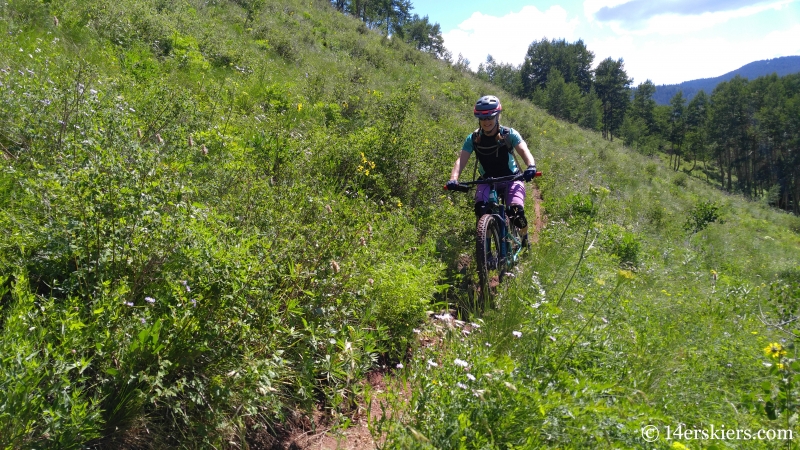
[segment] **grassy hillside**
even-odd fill
[[[411,386],[374,430],[392,448],[641,447],[643,425],[704,427],[797,429],[796,396],[794,346],[761,320],[796,314],[800,219],[721,193],[595,135],[552,119],[529,104],[503,95],[504,123],[521,131],[546,175],[540,183],[549,223],[531,256],[502,293],[497,310],[486,313],[468,335],[448,326],[425,325],[426,312],[468,303],[469,293],[456,261],[473,248],[471,199],[441,191],[464,136],[476,126],[469,112],[475,99],[493,88],[398,41],[384,38],[320,1],[105,0],[50,2],[13,0],[0,5],[0,143],[3,156],[0,178],[0,328],[0,444],[4,448],[175,448],[244,447],[276,433],[295,411],[325,410],[335,423],[344,424],[364,393],[364,375],[375,367],[405,365],[393,373]],[[785,441],[736,443],[743,448],[785,445]],[[440,344],[421,348],[418,330]],[[769,356],[762,350],[772,342],[782,344]],[[654,446],[671,446],[664,435]]]

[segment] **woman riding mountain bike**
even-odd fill
[[[455,163],[445,189],[452,191],[467,191],[471,185],[476,185],[475,210],[477,221],[476,259],[481,297],[487,301],[491,299],[493,289],[501,282],[504,275],[517,261],[520,251],[529,247],[527,230],[528,224],[524,213],[525,181],[530,181],[537,175],[535,162],[525,142],[516,130],[500,125],[499,117],[503,107],[496,96],[483,96],[475,103],[474,114],[479,120],[479,128],[468,136]],[[478,180],[460,184],[458,180],[460,173],[467,164],[472,153],[476,153],[480,175]],[[527,166],[525,171],[519,170],[514,153],[515,149]]]
[[[455,162],[447,185],[448,189],[458,184],[458,178],[474,152],[478,160],[479,179],[505,177],[517,174],[521,174],[524,181],[531,181],[536,175],[535,161],[528,148],[526,143],[517,131],[512,128],[500,126],[500,115],[503,109],[498,97],[491,95],[481,97],[476,103],[473,112],[479,123],[479,127],[465,139],[459,156]],[[509,206],[509,217],[518,228],[523,239],[527,244],[527,221],[524,210],[526,191],[523,180],[513,180],[495,184],[498,194],[504,196],[505,204]],[[491,188],[488,184],[479,184],[475,196],[475,213],[478,220],[488,212]],[[526,166],[522,172],[517,165],[514,150],[521,156]]]

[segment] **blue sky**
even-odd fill
[[[477,1],[473,0],[412,0],[413,12],[441,25],[446,47],[456,56],[460,53],[471,61],[473,69],[490,54],[497,60],[514,64],[521,63],[531,42],[545,38],[565,39],[571,43],[581,38],[589,49],[595,53],[595,64],[608,57],[624,59],[626,71],[636,85],[650,78],[655,84],[671,84],[694,79],[719,76],[753,61],[800,54],[800,0],[540,0]]]

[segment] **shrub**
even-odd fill
[[[646,206],[645,216],[648,222],[657,228],[660,228],[663,224],[667,214],[665,207],[661,203],[656,201],[651,203]]]
[[[591,197],[587,195],[578,193],[572,193],[564,199],[565,210],[569,216],[579,216],[591,217],[595,215],[596,211],[595,205]]]
[[[686,187],[686,186],[688,182],[688,176],[685,172],[680,172],[675,175],[675,176],[672,181],[675,186],[682,187]]]
[[[437,281],[440,275],[441,267],[437,264],[427,264],[419,265],[406,261],[388,261],[370,271],[370,277],[375,283],[369,292],[379,324],[387,328],[390,339],[387,346],[391,357],[402,358],[414,336],[413,331],[426,317],[426,313],[437,290]]]
[[[655,163],[651,162],[645,166],[645,171],[648,176],[652,178],[656,175],[658,167]]]
[[[605,237],[604,246],[609,252],[617,257],[621,266],[635,266],[638,262],[641,245],[637,236],[633,233],[616,224],[612,224],[605,229]]]
[[[700,232],[704,229],[711,223],[718,222],[722,223],[720,215],[720,207],[715,201],[706,201],[696,204],[689,212],[689,214],[683,228],[687,231],[694,233]]]

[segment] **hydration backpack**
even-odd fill
[[[510,133],[510,127],[501,126],[498,132],[495,136],[495,141],[502,146],[505,146],[508,152],[513,154],[514,149],[512,145],[511,141],[508,137]],[[477,146],[480,142],[481,136],[480,127],[472,133],[472,143],[473,153],[475,153]]]

